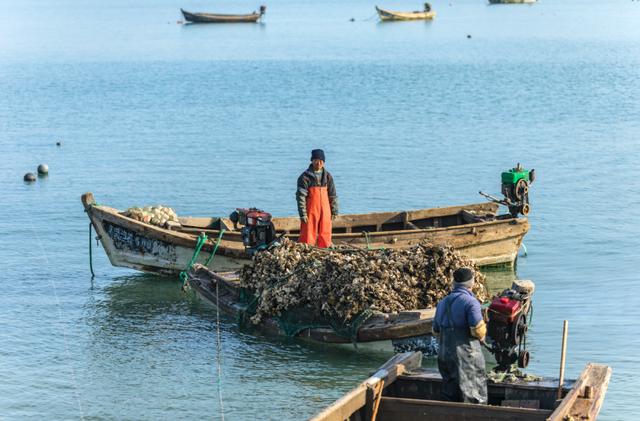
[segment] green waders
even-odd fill
[[[485,370],[485,361],[479,340],[470,336],[469,328],[455,328],[451,314],[451,306],[457,297],[452,299],[447,297],[445,305],[446,313],[450,327],[441,327],[438,356],[438,368],[443,380],[442,387],[442,400],[470,403],[487,404],[487,378]]]

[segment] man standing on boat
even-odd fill
[[[443,380],[442,387],[443,400],[470,403],[487,404],[487,380],[485,368],[485,361],[481,345],[486,335],[486,325],[482,316],[480,303],[473,293],[474,275],[473,270],[467,267],[461,267],[454,272],[453,291],[438,304],[433,324],[433,332],[439,336],[438,367]]]
[[[311,163],[308,169],[301,174],[297,182],[296,198],[301,222],[299,242],[308,244],[323,248],[331,247],[332,243],[331,237],[332,233],[332,221],[338,214],[338,199],[332,175],[324,168],[325,158],[324,150],[314,149],[311,153]]]

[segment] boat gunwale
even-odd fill
[[[367,236],[374,237],[390,235],[411,234],[418,234],[426,232],[435,233],[462,228],[470,228],[505,224],[523,224],[528,222],[528,218],[522,217],[520,218],[512,218],[488,221],[482,221],[444,227],[436,227],[412,229],[400,230],[378,231],[366,232]],[[113,207],[94,204],[85,204],[85,209],[89,212],[88,208],[93,208],[138,227],[167,234],[178,237],[195,240],[198,235],[194,233],[188,233],[178,230],[171,230],[142,222],[126,216],[121,213],[123,212]],[[414,212],[433,209],[440,209],[445,210],[449,208],[470,208],[484,205],[484,203],[477,203],[450,207],[438,208],[427,208],[408,211],[399,211],[396,213],[409,212]],[[359,238],[364,236],[365,232],[356,232],[354,233],[336,233],[332,234],[332,238]],[[219,233],[221,229],[201,228],[202,232]],[[241,236],[241,232],[226,230],[225,235]],[[374,215],[377,213],[367,213],[363,214],[345,214],[344,217],[351,216]],[[286,237],[296,237],[300,234],[285,234]],[[198,227],[191,227],[195,229],[201,229]],[[284,218],[296,218],[294,217],[281,217]],[[381,212],[377,214],[383,214],[387,212]]]

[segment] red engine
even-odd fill
[[[272,220],[271,214],[256,208],[237,208],[229,217],[234,224],[234,228],[238,230],[238,225],[242,225],[241,234],[245,248],[252,254],[259,250],[266,248],[269,244],[275,240],[275,229]]]
[[[532,281],[513,281],[512,287],[503,291],[493,299],[488,309],[488,336],[492,341],[491,351],[495,356],[498,364],[497,371],[508,371],[517,360],[519,367],[524,368],[528,365],[529,354],[526,348],[526,335],[528,328],[529,317],[531,306],[531,300],[535,287]]]
[[[244,208],[239,208],[235,211],[238,215],[238,223],[242,225],[253,227],[261,225],[270,225],[272,217],[271,214],[256,208],[252,208],[248,209]]]
[[[512,323],[520,313],[521,305],[522,301],[509,298],[506,296],[495,296],[492,301],[489,308],[490,313],[494,320],[504,323]]]

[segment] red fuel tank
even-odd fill
[[[516,300],[505,297],[494,297],[490,305],[489,309],[489,313],[490,317],[494,317],[502,321],[507,322],[512,322],[516,316],[519,312],[521,307],[521,301]]]

